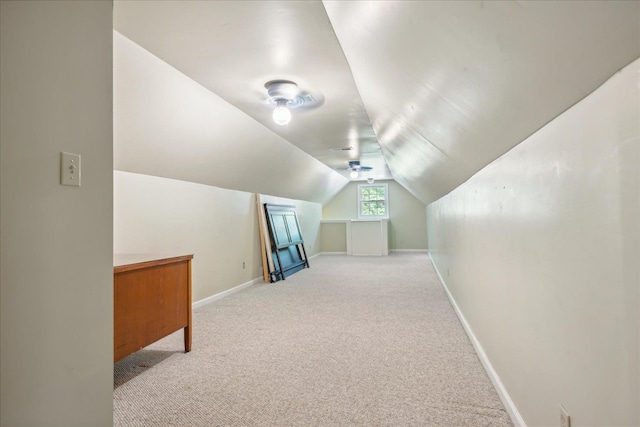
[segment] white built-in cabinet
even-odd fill
[[[388,241],[388,220],[384,219],[380,220],[323,220],[321,224],[328,224],[345,223],[346,254],[357,256],[386,256],[389,254]]]

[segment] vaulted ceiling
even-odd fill
[[[324,202],[347,183],[347,161],[358,160],[374,169],[358,178],[393,178],[426,204],[443,196],[597,88],[613,74],[640,56],[640,2],[634,1],[355,1],[115,1],[113,29],[197,83],[252,120],[235,125],[239,138],[265,138],[266,133],[249,135],[245,128],[259,124],[269,136],[290,144],[293,155],[280,155],[274,167],[292,171],[292,178],[311,186],[332,185],[333,190],[309,198]],[[276,79],[291,80],[323,101],[318,108],[293,110],[293,121],[285,127],[273,123],[264,83]],[[119,158],[116,139],[116,159],[126,170],[137,168],[123,159],[140,143],[140,138],[125,138]],[[304,177],[310,166],[295,167],[300,162],[318,162],[312,177]],[[215,169],[222,166],[200,161],[189,168]],[[254,185],[267,178],[253,173]],[[251,165],[263,156],[254,150]],[[208,182],[203,171],[197,182]],[[229,161],[240,161],[229,152]],[[222,149],[214,155],[220,161]]]

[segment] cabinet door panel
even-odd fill
[[[286,226],[285,216],[281,214],[271,214],[271,220],[272,224],[275,234],[275,242],[278,247],[284,244],[288,244],[290,241]]]
[[[298,222],[296,216],[293,214],[287,214],[286,217],[286,221],[289,233],[291,243],[297,243],[302,242],[302,237],[300,231]]]

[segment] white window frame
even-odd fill
[[[375,183],[373,184],[358,184],[357,189],[357,201],[358,219],[362,220],[366,220],[368,219],[373,220],[388,219],[390,210],[388,184],[386,183],[381,183],[379,184]],[[372,215],[363,215],[361,210],[361,206],[362,189],[368,187],[384,187],[385,195],[385,215],[381,216],[381,215],[376,216]]]

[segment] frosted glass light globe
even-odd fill
[[[290,110],[285,107],[287,106],[282,105],[278,105],[273,112],[272,117],[275,123],[281,125],[287,125],[291,120],[291,114]]]
[[[354,179],[358,178],[359,175],[357,171],[355,170],[354,170],[350,172],[350,176],[353,180]]]

